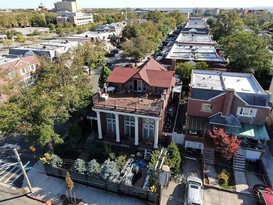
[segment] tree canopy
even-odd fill
[[[213,141],[216,148],[216,151],[220,152],[223,158],[229,160],[234,156],[235,156],[240,146],[241,140],[240,140],[235,136],[230,136],[227,134],[225,132],[223,128],[218,128],[218,129],[214,127],[212,132],[209,133],[209,134]]]
[[[12,134],[19,134],[32,141],[44,147],[49,142],[57,143],[61,143],[62,139],[54,131],[54,124],[57,122],[62,122],[68,119],[73,112],[90,104],[91,90],[92,86],[89,82],[88,76],[83,72],[83,56],[77,50],[70,54],[67,53],[60,56],[55,63],[53,63],[45,59],[41,59],[41,65],[37,73],[37,79],[35,84],[30,87],[24,86],[18,87],[16,91],[11,97],[8,103],[2,104],[0,106],[0,129],[3,133]]]
[[[270,71],[271,71],[272,67],[272,55],[268,50],[265,42],[262,38],[251,32],[235,31],[231,35],[221,38],[219,42],[220,46],[220,49],[224,51],[224,56],[228,59],[229,63],[229,67],[230,71],[243,72],[254,72],[256,77],[258,78],[262,76],[267,76]]]

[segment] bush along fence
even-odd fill
[[[117,167],[115,162],[108,159],[101,165],[98,164],[95,159],[91,160],[87,165],[82,159],[77,159],[72,166],[68,170],[64,169],[62,160],[58,156],[51,154],[46,153],[45,157],[41,158],[47,175],[63,179],[65,179],[67,171],[69,171],[72,181],[81,184],[92,187],[97,188],[119,194],[127,195],[145,200],[152,203],[156,204],[160,204],[160,189],[156,192],[150,190],[137,187],[125,184],[121,179],[122,175]],[[58,161],[58,163],[55,162]]]

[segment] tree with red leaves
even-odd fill
[[[214,127],[212,132],[209,132],[209,134],[213,141],[215,146],[216,151],[221,153],[221,155],[224,159],[229,160],[236,154],[240,146],[241,140],[236,137],[238,136],[231,136],[227,134],[226,134],[223,128],[216,128]]]

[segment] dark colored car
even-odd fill
[[[258,184],[253,187],[253,194],[254,194],[257,201],[257,204],[262,205],[273,205],[273,192],[270,188],[266,186],[261,184]]]

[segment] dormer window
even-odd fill
[[[212,105],[208,103],[202,103],[201,106],[201,111],[204,112],[212,112]]]

